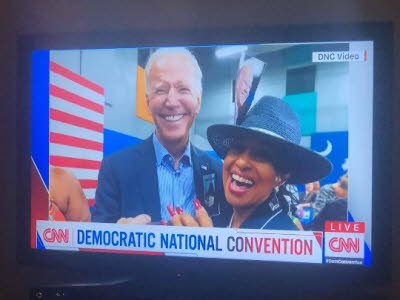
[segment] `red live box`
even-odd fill
[[[365,223],[363,222],[349,222],[331,221],[327,221],[325,224],[325,232],[336,232],[357,233],[365,233]]]

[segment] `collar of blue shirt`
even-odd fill
[[[165,162],[173,166],[173,158],[171,154],[168,151],[160,142],[157,137],[155,133],[153,135],[153,142],[155,153],[157,165],[158,166]],[[185,150],[179,160],[181,162],[190,166],[192,165],[191,154],[191,150],[190,139],[189,141],[185,149]]]

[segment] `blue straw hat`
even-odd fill
[[[274,163],[282,162],[290,168],[290,176],[286,183],[295,184],[302,184],[318,180],[328,175],[332,169],[331,163],[324,157],[300,145],[301,135],[300,122],[298,116],[287,103],[278,98],[268,96],[264,96],[250,109],[241,125],[227,125],[219,124],[210,126],[207,130],[208,139],[211,145],[220,157],[225,158],[232,145],[241,143],[248,137],[253,137],[262,145],[268,148],[277,159]],[[274,165],[275,169],[280,166]]]

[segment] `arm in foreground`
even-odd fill
[[[50,201],[55,204],[65,217],[66,221],[72,221],[89,222],[91,219],[88,202],[77,179],[73,174],[62,168],[50,168],[50,186],[49,191]]]

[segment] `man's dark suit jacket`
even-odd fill
[[[98,187],[96,191],[96,202],[92,212],[92,222],[100,222],[115,223],[119,218],[126,217],[134,217],[140,214],[147,214],[151,216],[153,222],[157,222],[161,220],[160,211],[160,202],[156,164],[156,158],[152,138],[151,136],[140,144],[124,149],[108,156],[103,159],[98,178]],[[191,145],[191,155],[194,173],[195,192],[198,198],[211,215],[216,215],[216,211],[229,209],[225,201],[223,189],[221,172],[222,168],[222,163],[206,154],[206,153]],[[204,202],[203,181],[204,172],[211,172],[215,172],[215,193],[216,197],[214,207],[207,207]],[[213,220],[215,226],[223,226],[229,222],[220,218],[224,218],[225,214],[219,214]]]

